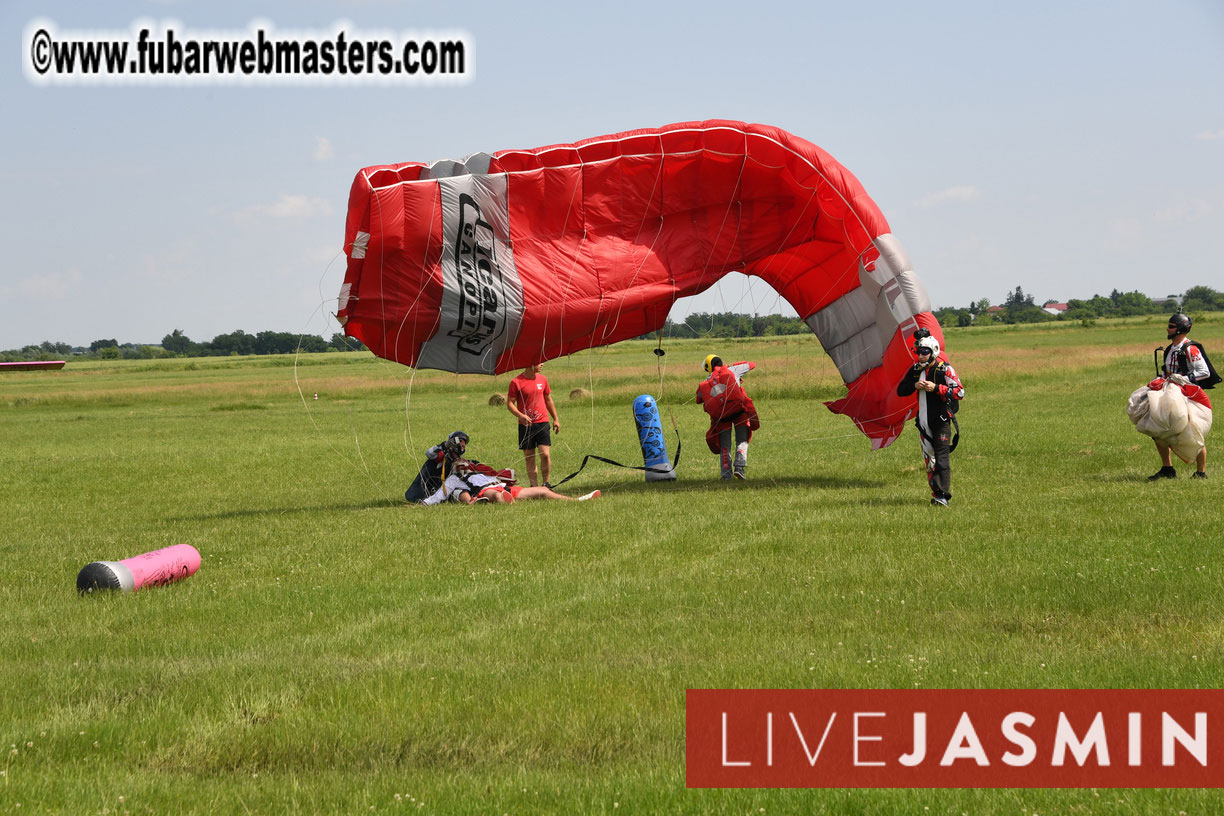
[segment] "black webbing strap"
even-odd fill
[[[551,484],[550,487],[554,489],[577,476],[586,466],[591,459],[622,468],[647,472],[665,473],[669,472],[659,466],[646,467],[626,465],[607,458],[592,454],[584,455],[584,457],[579,468],[575,471],[558,482]],[[682,441],[676,428],[677,444],[675,457],[671,466],[671,471],[675,470],[681,454]]]
[[[950,443],[949,454],[954,452],[959,442],[960,436],[959,425],[956,416],[954,412],[949,411],[948,414],[950,420],[955,429],[953,437]],[[915,423],[921,437],[934,447],[934,441],[916,420]]]

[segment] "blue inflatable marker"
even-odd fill
[[[676,474],[668,458],[660,417],[656,402],[651,395],[641,395],[633,401],[633,411],[646,468],[645,477],[647,482],[677,479]]]

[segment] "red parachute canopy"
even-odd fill
[[[854,176],[821,148],[777,128],[731,121],[706,121],[624,132],[570,144],[469,156],[466,160],[374,166],[359,171],[351,189],[345,235],[348,264],[337,316],[347,332],[382,357],[412,366],[468,373],[497,373],[658,330],[676,299],[701,293],[731,271],[758,276],[790,303],[818,337],[850,391],[829,409],[850,416],[877,448],[891,443],[915,408],[913,397],[898,398],[894,388],[911,362],[908,336],[921,325],[943,340],[925,291],[879,209]]]

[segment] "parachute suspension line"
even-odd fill
[[[740,167],[732,193],[728,198],[728,203],[718,230],[711,244],[710,251],[702,270],[703,281],[710,267],[714,252],[733,208],[740,208],[735,220],[736,226],[735,239],[732,243],[732,247],[736,247],[742,224],[742,209],[736,196],[736,192],[740,190],[748,159],[747,152],[746,135],[744,153],[741,158]],[[725,312],[727,306],[721,282],[723,276],[720,276],[717,286],[719,299],[723,306]],[[714,318],[711,314],[711,326],[709,331],[713,332]],[[725,263],[726,257],[721,261]]]
[[[747,162],[747,151],[745,146],[745,154],[741,159],[741,163],[735,185],[724,212],[720,226],[711,245],[710,251],[702,270],[702,280],[709,269],[715,248],[733,208],[740,206],[733,194],[740,188]],[[719,281],[715,285],[719,299],[726,311],[727,305],[720,277]],[[742,209],[740,215],[736,219],[736,240],[732,242],[733,247],[737,243],[742,225]],[[697,336],[709,336],[713,331],[715,317],[711,314],[709,327]]]
[[[404,409],[405,422],[404,431],[402,435],[405,453],[412,458],[415,447],[411,433],[410,406],[413,389],[413,385],[417,371],[415,365],[411,370],[408,386],[405,392]]]
[[[834,282],[833,286],[846,277],[852,271],[857,272],[858,266],[865,266],[865,257],[870,249],[865,247],[858,255],[856,264],[848,269]],[[863,348],[847,361],[852,362],[856,361],[867,352],[867,348]],[[831,286],[828,291],[833,290]]]
[[[564,318],[570,290],[588,234],[584,228],[568,267],[565,283],[562,289],[558,333],[559,337],[564,337]],[[583,176],[582,169],[585,165],[581,163],[567,205],[562,235],[563,240],[568,229],[569,219],[582,186]],[[588,435],[588,442],[593,439],[595,423],[593,364],[588,360],[588,382],[590,389]],[[545,317],[544,329],[541,335],[540,357],[542,356],[548,336],[548,321],[551,316],[552,299],[549,299]],[[558,440],[567,453],[573,452],[568,437],[561,439],[558,433]]]
[[[371,483],[378,487],[369,471],[369,467],[364,458],[361,448],[360,442],[355,423],[353,419],[352,410],[351,406],[347,406],[346,411],[354,441],[355,446],[363,471],[370,477]]]
[[[564,337],[564,320],[565,308],[574,274],[583,248],[588,237],[585,228],[570,263],[566,280],[562,293],[558,333],[560,337]],[[564,240],[570,217],[578,194],[582,186],[582,170],[580,166],[567,207],[561,239]],[[551,316],[552,301],[550,297],[545,313],[544,328],[541,335],[541,343],[546,345],[548,334],[548,322]],[[542,344],[541,351],[541,357],[544,349]]]
[[[412,437],[410,405],[413,387],[417,370],[417,360],[413,358],[409,381],[405,396],[404,411],[405,428],[403,437],[406,456],[412,457],[415,449],[415,443]],[[397,327],[395,337],[395,346],[399,348],[399,341],[406,324],[408,313],[413,315],[412,334],[416,338],[419,318],[417,304],[423,296],[426,287],[420,285],[415,298]],[[423,279],[427,275],[426,265],[432,242],[432,230],[430,230],[421,259],[419,274]],[[428,223],[432,223],[441,194],[440,185],[434,184],[435,195],[431,197],[431,208]],[[382,260],[385,256],[385,252],[380,254],[380,276],[382,273]],[[379,214],[381,222],[382,211],[380,206]]]
[[[420,286],[414,299],[405,311],[405,315],[396,328],[395,341],[396,348],[398,348],[400,338],[407,323],[407,316],[410,312],[414,316],[412,325],[414,336],[419,325],[419,319],[417,305],[424,295],[425,287]],[[426,267],[432,242],[432,229],[427,237],[418,272],[422,280],[429,275]],[[431,197],[431,208],[429,216],[429,223],[433,223],[433,219],[437,209],[437,204],[440,197],[440,188],[435,184],[436,195]],[[380,255],[380,281],[383,271],[382,260],[385,256],[385,252]],[[411,366],[415,372],[416,364],[414,359]],[[402,361],[396,359],[397,364],[406,365]],[[381,222],[382,214],[380,206],[379,216]]]
[[[299,337],[299,342],[295,352],[293,370],[295,386],[306,414],[317,434],[324,439],[339,459],[347,461],[347,456],[328,440],[311,411],[309,404],[305,398],[298,370],[301,352],[301,341],[304,334]],[[322,288],[322,282],[338,258],[347,254],[348,247],[344,247],[331,258],[318,279],[320,301],[314,313],[326,315],[325,306],[334,301],[338,304],[338,298],[328,298],[323,295]],[[379,488],[362,457],[358,445],[358,455],[361,466],[360,470],[375,489]]]
[[[587,233],[585,227],[569,264],[561,296],[558,336],[564,338],[564,317],[569,292],[582,252],[587,240]],[[582,186],[583,177],[582,169],[585,165],[581,163],[567,205],[561,238],[564,240],[569,223],[569,219]],[[594,389],[592,364],[588,362],[588,381],[591,387],[592,398],[590,402],[590,419],[588,429],[588,437],[593,437],[595,424],[593,393]],[[542,357],[548,341],[548,322],[551,316],[553,302],[551,297],[547,302],[543,331],[541,335],[540,357]],[[572,452],[568,437],[559,441],[567,452]]]
[[[300,339],[299,344],[295,352],[293,368],[294,382],[304,409],[317,435],[323,439],[339,460],[345,461],[356,467],[344,452],[337,448],[323,432],[314,416],[305,398],[298,372],[299,360],[301,352]],[[360,466],[359,470],[370,483],[371,487],[376,490],[383,489],[374,479],[365,462],[358,444],[357,449]],[[321,312],[328,301],[322,301],[316,308],[316,313]]]
[[[655,350],[656,360],[659,379],[659,395],[656,401],[656,406],[665,404],[678,441],[680,433],[673,408],[666,400],[666,394],[664,374],[665,356],[666,352],[662,349],[662,329],[659,332],[658,345]],[[678,457],[674,466],[678,468]]]
[[[645,203],[646,210],[639,221],[638,228],[632,246],[639,246],[641,237],[650,207],[655,198],[656,191],[660,189],[664,161],[660,160],[656,172],[656,176],[652,184],[651,193]],[[648,249],[642,256],[641,261],[637,264],[632,277],[626,289],[632,289],[637,279],[650,256],[662,232],[663,216],[660,211],[654,236]],[[622,297],[614,320],[610,329],[613,334],[617,330],[626,299]],[[659,142],[662,155],[665,161],[667,155],[660,138]],[[605,328],[604,335],[608,335],[609,329]]]
[[[857,211],[837,187],[820,168],[806,158],[796,153],[795,155],[805,163],[813,172],[841,201],[845,206],[848,214],[853,216],[864,232],[872,240],[870,234]],[[792,228],[780,243],[777,250],[770,255],[770,261],[783,249],[799,222],[798,217]],[[836,280],[832,281],[818,301],[822,301],[845,278],[844,274]],[[815,186],[810,188],[811,196],[800,213],[801,218],[805,213],[812,200],[818,197],[819,188]],[[860,261],[867,248],[859,252]],[[799,315],[800,319],[806,319],[805,315]]]
[[[646,209],[643,213],[632,246],[640,246],[640,239],[648,218],[649,209],[655,200],[656,193],[660,192],[664,160],[660,161],[652,184],[651,193],[644,205]],[[656,220],[656,228],[651,243],[634,270],[633,276],[627,288],[632,288],[649,258],[662,232],[664,218],[661,210]],[[655,350],[657,369],[659,376],[659,394],[656,400],[656,405],[666,405],[663,369],[665,351],[662,348],[662,326],[659,330],[658,344]],[[617,310],[616,316],[610,330],[615,334],[626,300],[622,298]],[[678,436],[679,432],[674,414],[668,406],[673,426]],[[665,161],[667,155],[660,138],[660,150]],[[724,212],[724,224],[726,219]]]
[[[768,260],[762,270],[767,269],[772,260],[786,248],[791,236],[798,227],[800,222],[806,214],[808,208],[817,197],[817,192],[816,188],[811,188],[811,194],[795,219],[787,233],[780,241],[776,249],[770,255]]]
[[[338,296],[326,297],[323,292],[323,282],[331,270],[332,267],[340,257],[347,256],[350,246],[343,246],[329,261],[320,275],[317,283],[319,298],[319,310],[325,305],[334,301],[338,304]]]

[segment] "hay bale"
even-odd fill
[[[495,393],[489,398],[488,403],[491,406],[502,406],[506,404],[506,399],[504,395]]]
[[[576,388],[571,391],[569,395],[569,400],[574,401],[587,399],[592,395],[589,391],[583,388]]]

